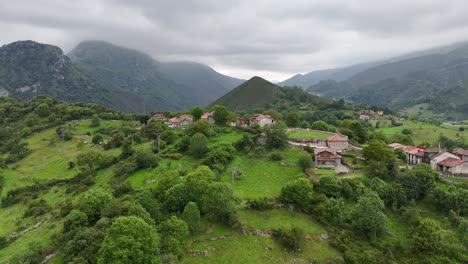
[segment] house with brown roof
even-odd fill
[[[247,126],[247,122],[244,118],[238,117],[237,117],[236,121],[236,125],[241,126]]]
[[[180,126],[185,126],[192,125],[193,123],[193,116],[188,114],[184,114],[179,117],[180,121]]]
[[[182,116],[170,118],[165,124],[172,128],[182,127],[190,125],[194,124],[193,123],[193,116],[188,114],[183,114]]]
[[[211,126],[214,126],[215,125],[214,112],[208,112],[204,113],[201,117],[201,119],[207,120]]]
[[[430,158],[430,163],[433,170],[438,170],[438,163],[442,162],[444,160],[449,158],[460,159],[459,157],[447,151],[442,151],[434,155]]]
[[[390,143],[392,144],[388,144],[387,146],[392,149],[394,150],[398,149],[402,149],[408,146],[404,145],[403,145],[399,143]]]
[[[425,148],[423,154],[423,162],[426,163],[430,164],[431,162],[432,157],[442,152],[446,152],[446,150],[445,149],[437,148]]]
[[[271,125],[275,124],[275,121],[273,117],[269,115],[257,114],[256,114],[251,118],[250,122],[250,126],[253,126],[258,125],[261,127],[265,126],[266,125]]]
[[[326,139],[326,144],[330,149],[339,150],[337,151],[348,149],[349,144],[348,143],[348,137],[343,135],[336,134]]]
[[[369,115],[367,115],[361,114],[360,116],[359,114],[359,119],[362,120],[369,120],[370,119]]]
[[[151,120],[159,121],[160,120],[166,120],[166,118],[164,114],[162,113],[156,113],[158,114],[154,114],[151,118]]]
[[[315,148],[314,151],[314,159],[315,167],[318,168],[334,168],[338,165],[342,163],[341,162],[342,157],[336,153],[336,150],[329,148]]]
[[[459,148],[460,149],[456,149],[452,152],[463,160],[468,161],[468,150],[463,149]]]
[[[410,165],[416,165],[422,163],[423,161],[424,152],[425,148],[410,146],[408,146],[401,149],[405,152],[407,156],[407,163]]]
[[[165,124],[172,128],[180,127],[180,119],[178,117],[174,117],[169,119],[168,120]]]
[[[468,175],[468,162],[460,159],[452,158],[448,158],[438,163],[438,170],[443,173],[457,176],[460,175]]]

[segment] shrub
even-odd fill
[[[263,198],[255,198],[247,200],[247,204],[248,208],[256,210],[268,210],[273,208],[274,206],[274,202],[269,199],[265,197],[261,197]]]
[[[310,154],[304,153],[302,153],[299,158],[298,162],[298,166],[304,171],[309,168],[313,165],[313,162]]]
[[[283,160],[284,158],[284,157],[281,153],[277,152],[273,152],[269,154],[269,158],[272,160],[277,161]]]
[[[299,228],[295,227],[290,230],[282,229],[283,228],[273,229],[272,236],[276,240],[280,241],[278,242],[287,249],[293,251],[300,251],[303,245],[304,239],[304,232]]]

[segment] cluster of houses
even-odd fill
[[[397,143],[387,145],[393,149],[401,149],[405,153],[407,157],[407,161],[408,165],[416,165],[421,163],[425,163],[430,164],[433,170],[436,171],[441,172],[442,174],[458,176],[468,176],[468,150],[461,149],[457,149],[451,152],[441,148],[428,148],[422,147],[408,146]]]
[[[194,120],[193,116],[188,114],[184,114],[176,117],[168,118],[162,113],[157,113],[152,116],[151,119],[157,121],[161,120],[165,122],[165,124],[172,128],[185,127],[193,124]],[[275,120],[272,116],[268,115],[260,114],[256,114],[248,121],[243,118],[237,117],[235,122],[229,122],[226,124],[233,126],[253,126],[258,125],[262,127],[266,125],[271,125],[275,124]],[[210,123],[209,124],[213,126],[215,125],[214,112],[205,112],[200,118],[206,120]]]
[[[362,110],[359,114],[359,119],[364,120],[369,120],[371,116],[383,116],[384,114],[384,112],[380,110],[379,111],[367,110]]]

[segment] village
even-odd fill
[[[406,156],[406,167],[411,167],[423,163],[430,164],[433,170],[444,176],[451,176],[464,178],[468,176],[468,150],[459,148],[451,151],[441,148],[428,148],[420,146],[411,146],[398,143],[392,143],[387,146],[394,150],[402,151]],[[303,148],[308,147],[314,150],[312,156],[315,168],[324,168],[333,169],[341,173],[347,173],[351,171],[346,165],[342,156],[345,151],[349,150],[361,152],[363,147],[350,143],[347,136],[341,134],[322,131],[315,131],[322,133],[328,133],[331,135],[326,138],[311,138],[291,139],[287,140],[290,145]],[[246,120],[238,116],[235,122],[228,121],[225,125],[234,126],[240,126],[244,127],[257,125],[261,127],[269,125],[273,125],[277,122],[271,115],[259,114],[254,114],[250,120]],[[192,115],[186,114],[170,118],[166,118],[164,114],[159,113],[152,116],[150,120],[162,120],[168,126],[172,128],[183,128],[194,124],[194,119]],[[383,116],[385,112],[381,111],[364,110],[359,113],[358,119],[363,120],[368,120],[373,116]],[[215,126],[214,112],[205,112],[200,119],[207,120],[211,126]],[[263,132],[257,140],[257,144],[261,145],[265,145],[267,135]],[[294,131],[301,130],[300,128],[289,128],[288,131]],[[308,132],[313,130],[307,129],[303,129]],[[362,160],[365,158],[358,157]]]

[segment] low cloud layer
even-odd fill
[[[50,0],[18,0],[12,1],[0,0],[0,44],[28,39],[60,46],[66,53],[82,40],[102,40],[144,51],[159,60],[190,60],[207,64],[223,73],[242,78],[258,75],[274,80],[282,80],[294,74],[386,58],[408,52],[468,40],[468,0],[400,0],[386,1],[364,0],[324,0],[320,1],[302,0],[278,1],[259,0],[241,1],[214,1],[93,0],[56,1]]]

